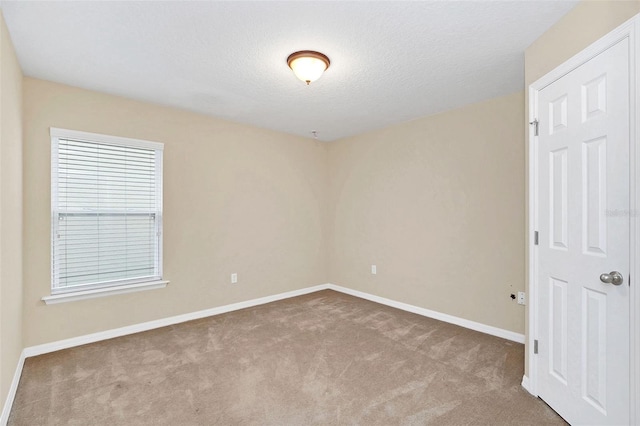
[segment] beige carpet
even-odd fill
[[[27,359],[8,425],[259,425],[356,424],[363,425],[426,424],[447,425],[480,424],[487,425],[564,424],[563,420],[540,400],[529,395],[521,387],[524,350],[522,345],[328,290],[252,308]]]

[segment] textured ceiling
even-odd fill
[[[524,49],[578,2],[574,1],[370,2],[207,2],[203,1],[83,2],[27,2],[1,1],[0,4],[25,75],[155,103],[170,105],[236,121],[308,137],[316,129],[320,140],[334,140],[524,89]],[[308,49],[321,51],[330,57],[332,65],[321,79],[307,87],[287,68],[286,59],[291,52]]]

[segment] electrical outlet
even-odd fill
[[[521,305],[525,305],[525,292],[518,292],[517,303]]]
[[[237,273],[232,273],[231,276],[231,282],[232,284],[236,284],[238,281],[238,277]]]
[[[377,274],[377,266],[375,265],[371,265],[371,274]]]

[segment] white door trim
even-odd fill
[[[639,64],[640,52],[637,38],[640,33],[640,14],[626,22],[529,86],[529,121],[532,122],[538,118],[538,94],[544,88],[580,66],[625,38],[629,39],[630,93],[630,140],[634,142],[630,147],[630,268],[631,272],[630,305],[630,424],[637,424],[640,420],[640,248],[640,183],[636,183],[640,176],[640,145],[638,130],[640,126],[640,116],[638,108],[640,104],[640,70]],[[527,331],[528,377],[524,377],[523,384],[531,394],[538,396],[537,369],[537,359],[534,353],[534,341],[538,335],[538,308],[537,304],[538,290],[537,274],[538,248],[534,244],[534,234],[538,227],[537,209],[538,205],[538,151],[538,141],[534,127],[530,125],[529,138],[529,181],[528,238],[530,246],[528,259],[529,273],[529,309]]]

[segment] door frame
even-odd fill
[[[637,40],[640,33],[640,14],[632,18],[533,83],[529,87],[529,122],[534,122],[538,117],[538,95],[541,90],[625,38],[629,39],[630,103],[630,264],[631,285],[630,290],[630,414],[630,424],[637,424],[640,420],[640,181],[640,143],[638,139],[640,126],[640,45]],[[538,397],[538,368],[537,357],[534,353],[534,341],[538,336],[538,303],[539,285],[537,277],[538,271],[538,246],[534,245],[534,234],[538,227],[538,138],[535,134],[535,127],[530,125],[529,134],[528,189],[529,193],[527,214],[528,268],[528,306],[526,346],[528,374],[523,377],[522,386],[533,395]]]

